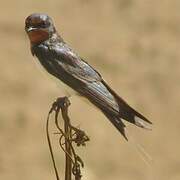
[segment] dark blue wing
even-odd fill
[[[97,105],[101,105],[103,109],[103,107],[107,109],[107,108],[111,111],[113,111],[117,113],[119,109],[118,105],[113,95],[112,95],[104,84],[102,80],[102,78],[98,72],[91,67],[88,63],[83,60],[75,53],[68,47],[64,46],[62,47],[56,46],[58,47],[53,48],[54,53],[54,59],[58,64],[60,66],[68,73],[74,77],[74,78],[79,80],[84,83],[84,85],[80,90],[81,94],[85,96],[90,100],[93,99],[93,102],[96,101]]]
[[[75,53],[69,47],[64,45],[65,46],[56,46],[51,49],[53,53],[55,59],[61,67],[62,67],[68,72],[79,79],[84,80],[87,82],[100,81],[101,79],[101,78],[100,74],[91,67],[88,63],[84,61]]]

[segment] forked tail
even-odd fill
[[[103,82],[104,84],[112,95],[114,96],[117,102],[119,107],[119,111],[118,115],[116,114],[111,113],[104,110],[101,111],[105,114],[105,115],[111,122],[120,132],[125,138],[127,141],[127,137],[125,133],[125,125],[122,121],[122,119],[127,121],[139,127],[150,130],[152,129],[151,127],[152,123],[148,119],[138,112],[131,107],[119,96],[104,82]]]

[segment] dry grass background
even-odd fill
[[[85,161],[84,179],[91,180],[101,179],[106,180],[180,180],[180,123],[179,119],[180,115],[179,105],[180,99],[180,53],[179,49],[180,35],[180,21],[179,17],[180,0],[174,0],[170,1],[140,0],[76,0],[72,1],[62,0],[27,1],[19,0],[13,1],[7,0],[1,2],[0,11],[0,60],[0,168],[0,179],[7,180],[36,180],[40,179],[47,180],[55,178],[53,172],[45,135],[45,117],[52,101],[58,96],[64,96],[63,91],[42,74],[35,65],[35,60],[29,50],[29,42],[24,31],[24,18],[34,12],[45,12],[52,16],[58,29],[66,41],[90,63],[97,68],[116,91],[132,105],[152,120],[154,124],[152,132],[142,130],[128,125],[129,132],[138,143],[142,144],[153,159],[149,166],[144,163],[133,147],[122,138],[101,113],[75,96],[71,98],[72,103],[70,114],[73,118],[74,123],[85,129],[91,139],[89,146],[79,152]],[[60,169],[62,166],[63,156],[56,151]],[[57,147],[56,140],[53,144]]]

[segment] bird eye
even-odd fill
[[[50,21],[49,21],[46,19],[34,18],[30,17],[28,18],[27,18],[25,22],[25,26],[26,28],[30,27],[39,28],[46,28],[50,26]]]
[[[38,24],[41,26],[45,26],[46,25],[45,21],[42,21]]]
[[[46,28],[50,25],[49,22],[45,21],[43,21],[39,22],[37,25],[36,23],[36,27],[45,28]]]

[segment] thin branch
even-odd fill
[[[55,172],[56,176],[56,179],[59,180],[59,177],[52,148],[49,133],[49,117],[50,115],[54,110],[55,114],[55,125],[59,132],[55,134],[61,135],[60,136],[59,140],[59,144],[61,148],[65,154],[65,180],[72,180],[72,174],[74,175],[75,179],[76,180],[80,180],[82,176],[81,173],[81,167],[84,167],[84,164],[81,158],[77,155],[73,146],[73,143],[77,145],[78,146],[85,146],[87,141],[89,141],[89,139],[85,132],[71,125],[70,119],[68,116],[68,107],[70,106],[70,102],[68,98],[66,97],[62,97],[64,98],[57,98],[57,100],[53,103],[48,115],[47,120],[46,128],[48,143]],[[61,129],[59,125],[58,118],[58,117],[60,110],[64,121],[64,130]],[[64,143],[63,141],[64,138]]]
[[[66,161],[65,168],[65,180],[71,180],[71,176],[72,164],[71,155],[72,157],[70,143],[71,132],[72,134],[71,129],[69,126],[70,122],[70,120],[68,116],[68,107],[70,104],[70,102],[67,97],[65,100],[64,98],[64,102],[62,107],[61,108],[62,116],[64,120],[64,129],[67,141],[66,139],[65,142],[65,152],[68,152],[66,153],[65,154],[65,163]]]
[[[53,151],[51,144],[51,142],[49,132],[49,117],[51,112],[49,112],[48,115],[46,123],[46,132],[48,144],[50,152],[51,157],[53,164],[54,169],[56,177],[57,180],[60,180],[58,173],[58,171],[56,165],[54,156]]]

